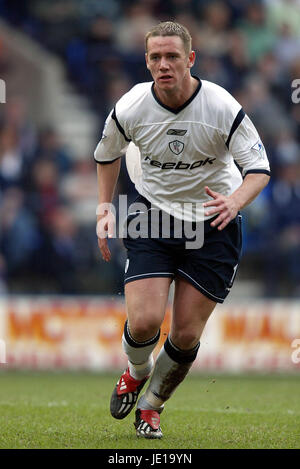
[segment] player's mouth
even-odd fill
[[[159,77],[159,81],[162,82],[167,82],[171,80],[172,78],[172,76],[170,75],[165,74],[167,75],[163,75]]]

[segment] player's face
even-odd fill
[[[183,40],[177,36],[159,36],[157,37],[150,37],[148,40],[146,58],[146,63],[155,83],[155,86],[161,90],[168,91],[184,88],[185,80],[190,77],[190,69],[193,65],[195,60],[195,54],[192,50],[188,55],[184,47]]]

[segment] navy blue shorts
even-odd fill
[[[170,229],[171,236],[168,240],[162,237],[135,238],[128,236],[122,240],[127,251],[127,260],[125,270],[124,284],[141,279],[155,277],[168,277],[172,278],[181,277],[185,279],[209,299],[219,303],[223,303],[233,284],[240,259],[242,246],[241,215],[237,215],[222,231],[210,225],[213,219],[204,222],[204,241],[202,247],[198,249],[186,249],[186,241],[192,241],[185,236],[178,238],[172,237],[172,230],[174,226],[174,218],[171,216]],[[151,209],[151,204],[140,195],[135,202],[141,202]],[[127,226],[139,213],[128,214]]]

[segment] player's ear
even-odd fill
[[[148,58],[147,51],[145,54],[145,58],[147,69],[149,70]]]
[[[188,68],[192,68],[195,62],[195,53],[192,49],[192,51],[190,51],[188,59]]]

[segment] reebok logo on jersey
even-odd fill
[[[205,166],[207,164],[211,165],[217,159],[215,158],[209,158],[209,157],[204,160],[199,160],[192,163],[185,163],[181,161],[177,162],[179,163],[173,162],[168,162],[162,163],[159,161],[152,159],[148,156],[146,156],[144,160],[144,161],[148,161],[150,165],[157,167],[158,167],[164,170],[167,169],[183,170],[190,169],[195,169],[199,167]]]
[[[183,130],[179,129],[170,129],[167,131],[167,135],[173,135],[184,136],[186,134],[187,130],[181,129]]]

